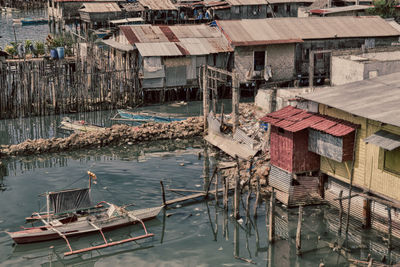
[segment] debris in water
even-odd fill
[[[222,251],[224,249],[221,247],[217,249],[220,251]]]
[[[201,185],[197,184],[196,183],[195,187],[201,187]]]
[[[240,224],[243,224],[243,219],[241,218],[238,220],[236,221]]]
[[[175,208],[178,208],[183,207],[179,204],[175,206],[177,207]]]
[[[183,163],[178,164],[181,166],[182,166],[186,165]]]

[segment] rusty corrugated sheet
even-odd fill
[[[392,36],[400,36],[400,32],[393,28],[390,24],[380,17],[358,17],[344,16],[342,17],[318,17],[261,19],[253,20],[249,19],[239,20],[221,20],[217,21],[218,25],[233,44],[238,45],[251,45],[275,43],[286,42],[294,42],[303,40],[322,39],[347,38],[364,37],[366,38]]]
[[[170,42],[179,42],[179,39],[177,37],[172,31],[169,26],[159,26],[160,29],[164,34]]]
[[[84,3],[83,6],[84,7],[79,10],[82,11],[90,13],[101,13],[118,12],[122,12],[122,11],[118,5],[117,3]]]
[[[154,56],[177,55],[179,50],[180,51],[179,55],[206,55],[215,53],[232,52],[232,48],[219,30],[214,27],[210,27],[206,25],[185,25],[163,26],[141,25],[130,25],[128,26],[120,26],[122,34],[126,37],[130,44],[141,43],[143,44],[148,43],[154,50]],[[145,52],[148,57],[150,52],[152,51],[144,46],[140,45],[140,50]],[[155,45],[156,43],[160,45]]]
[[[140,41],[133,31],[132,30],[130,26],[120,26],[120,28],[122,32],[125,36],[129,42],[131,44],[140,43]]]
[[[317,130],[339,137],[344,136],[354,131],[358,126],[348,122],[335,118],[327,116],[318,115],[290,106],[288,106],[280,110],[270,113],[266,116],[260,119],[265,122],[267,122],[273,125],[284,129],[291,132],[297,132],[307,128],[311,128]]]
[[[230,5],[235,6],[255,5],[266,5],[269,3],[265,0],[226,0]]]
[[[177,10],[177,9],[173,3],[169,0],[138,0],[139,2],[139,3],[148,8],[151,10]]]

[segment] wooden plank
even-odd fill
[[[194,199],[201,197],[205,197],[207,193],[203,192],[202,193],[198,193],[182,197],[166,201],[166,205],[169,205]],[[210,190],[209,193],[211,194],[215,194],[215,190]],[[223,192],[224,188],[220,188],[219,187],[218,192]],[[232,188],[228,189],[230,190],[234,189]]]
[[[232,157],[235,158],[236,155],[242,159],[248,160],[255,155],[258,151],[259,150],[254,150],[250,148],[246,145],[241,144],[236,142],[232,139],[224,136],[213,133],[210,132],[207,136],[203,138],[211,144],[217,147]]]

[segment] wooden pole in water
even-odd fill
[[[206,132],[207,128],[207,119],[209,108],[209,101],[208,86],[207,69],[207,65],[204,65],[203,68],[203,90],[203,107],[204,125],[204,132]]]
[[[343,207],[342,199],[343,191],[342,189],[339,194],[339,229],[338,231],[339,235],[341,234],[342,224]]]
[[[215,184],[215,205],[218,206],[218,198],[219,180],[220,172],[218,170],[217,168],[217,170]]]
[[[250,215],[250,199],[252,191],[251,183],[252,173],[253,175],[252,167],[253,163],[253,159],[252,157],[250,161],[249,172],[249,176],[247,184],[248,184],[248,193],[246,201],[246,224],[248,223]]]
[[[269,242],[272,243],[274,242],[275,232],[275,200],[276,194],[273,188],[272,190],[270,199],[269,218],[269,233],[268,238],[269,236]]]
[[[296,236],[296,253],[297,255],[301,255],[301,234],[302,220],[303,210],[303,206],[299,206],[299,213],[297,229]]]
[[[240,197],[240,187],[239,189],[240,182],[239,184],[240,178],[239,160],[237,155],[236,157],[237,167],[237,174],[235,177],[234,202],[234,217],[235,219],[239,219],[240,215],[239,213]]]
[[[235,70],[234,72],[233,70],[232,81],[232,117],[233,129],[233,133],[235,133],[239,123],[238,123],[239,103],[239,82],[238,75]]]
[[[367,199],[364,199],[363,202],[363,228],[365,229],[369,229],[371,226],[371,200]]]
[[[256,197],[253,210],[253,215],[255,219],[257,216],[257,210],[259,202],[260,196],[260,180],[259,175],[256,175],[256,181],[257,185],[256,183],[257,188],[255,189],[257,190],[256,193]]]
[[[391,207],[387,207],[388,215],[388,249],[391,250],[392,248],[392,224],[391,211]]]
[[[228,177],[224,177],[224,201],[223,199],[224,210],[227,211],[228,209],[228,196],[229,184]]]
[[[165,191],[164,186],[162,181],[160,181],[160,182],[162,193],[163,206],[166,206],[166,204]]]

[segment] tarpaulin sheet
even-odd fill
[[[57,213],[91,207],[92,205],[89,194],[89,188],[84,188],[82,189],[75,189],[57,192],[49,193],[50,205],[51,210]]]

